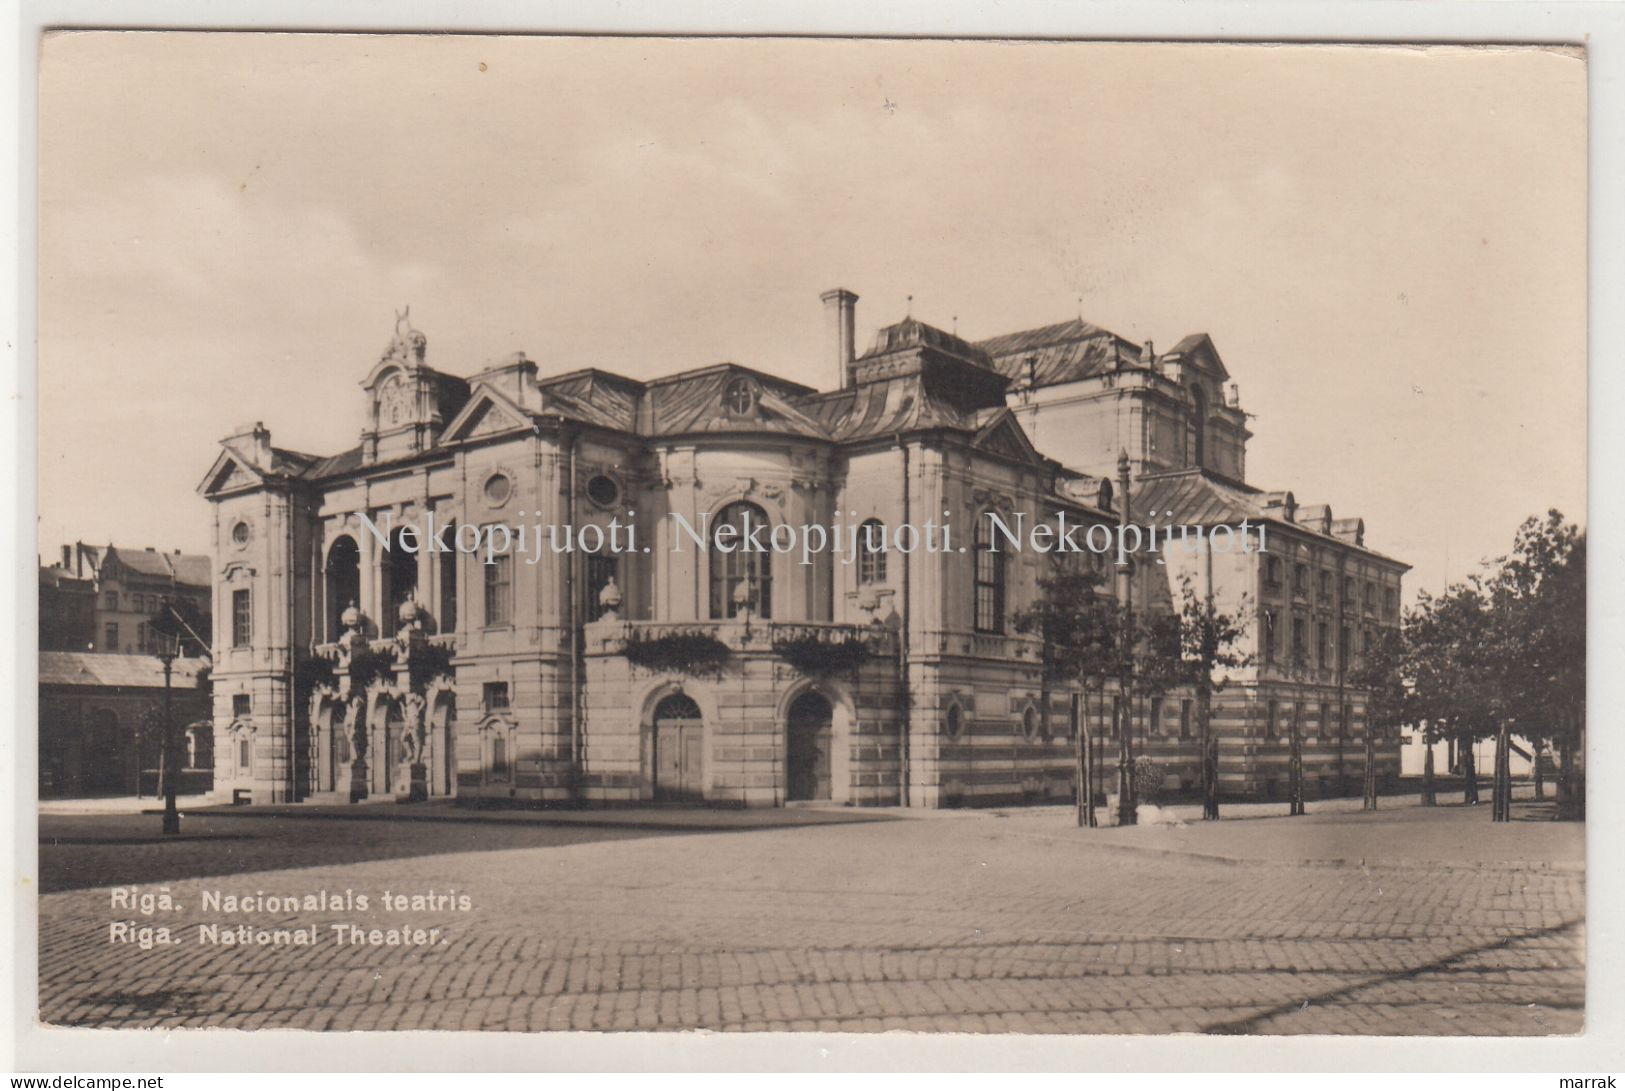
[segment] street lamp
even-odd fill
[[[177,806],[177,791],[179,766],[178,741],[172,712],[171,689],[173,664],[179,653],[180,635],[186,624],[175,613],[173,606],[166,601],[153,621],[151,629],[157,640],[157,656],[162,663],[164,675],[163,722],[163,738],[160,762],[165,800],[162,827],[163,835],[175,835],[180,833],[180,819]]]

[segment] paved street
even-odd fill
[[[1182,827],[1076,831],[1064,809],[903,817],[894,812],[782,811],[764,814],[687,811],[545,816],[364,807],[344,814],[213,813],[188,816],[185,840],[162,842],[150,815],[42,815],[41,1010],[46,1022],[105,1026],[303,1027],[316,1029],[735,1030],[1493,1034],[1574,1034],[1583,1027],[1583,828],[1534,820],[1492,826],[1485,806],[1246,819]],[[238,896],[367,893],[369,908],[204,908],[206,891]],[[113,905],[112,884],[166,885],[179,909]],[[227,934],[247,924],[247,945],[205,944],[200,923]],[[141,949],[139,927],[170,927],[175,944]],[[313,926],[311,947],[254,943]],[[383,895],[449,896],[386,909]],[[133,921],[132,942],[110,942],[115,921]]]

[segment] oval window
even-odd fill
[[[488,478],[484,485],[484,496],[492,506],[500,506],[506,503],[511,496],[512,486],[510,479],[505,474],[497,473]]]
[[[608,475],[598,474],[589,479],[586,486],[586,493],[589,499],[598,506],[607,508],[615,504],[620,497],[620,488],[616,481]]]
[[[1022,714],[1022,728],[1025,738],[1029,740],[1035,739],[1038,735],[1040,723],[1040,716],[1036,707],[1029,703]]]
[[[963,712],[961,706],[957,703],[950,703],[945,711],[944,720],[944,726],[946,733],[949,737],[956,738],[960,735],[963,727]]]
[[[249,526],[246,521],[238,521],[233,527],[231,533],[232,541],[239,546],[244,546],[249,542],[251,535],[251,531]]]

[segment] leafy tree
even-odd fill
[[[1015,630],[1040,636],[1046,710],[1050,685],[1076,686],[1086,694],[1093,687],[1103,704],[1106,682],[1117,672],[1120,660],[1118,646],[1123,632],[1121,611],[1100,574],[1080,563],[1057,556],[1050,570],[1039,579],[1039,594],[1034,604],[1014,617]],[[1093,787],[1087,774],[1089,733],[1081,721],[1076,732],[1078,825],[1093,825]]]
[[[1398,628],[1380,628],[1367,646],[1364,655],[1349,677],[1352,685],[1366,691],[1366,722],[1364,734],[1363,810],[1378,810],[1376,762],[1376,739],[1394,734],[1409,717],[1411,705],[1404,682],[1406,645]]]

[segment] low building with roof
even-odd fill
[[[104,795],[153,795],[158,792],[165,686],[163,663],[155,656],[41,650],[39,673],[39,789],[41,798]],[[208,661],[198,658],[178,658],[173,662],[170,683],[171,714],[183,741],[184,763],[177,788],[184,794],[208,793],[213,787],[213,734],[206,682]]]
[[[590,367],[549,375],[521,352],[464,378],[429,366],[426,337],[405,323],[364,378],[359,444],[331,457],[276,448],[259,422],[228,436],[198,490],[214,507],[216,779],[263,802],[386,797],[603,804],[689,800],[753,806],[813,801],[927,807],[1071,799],[1074,761],[1067,687],[1044,677],[1041,645],[1015,622],[1037,599],[1052,556],[1008,547],[992,527],[1063,519],[1082,528],[1116,526],[1126,499],[1137,522],[1209,524],[1242,515],[1282,544],[1277,572],[1256,552],[1204,556],[1204,587],[1245,612],[1258,661],[1230,681],[1216,708],[1223,792],[1256,799],[1280,791],[1289,735],[1299,738],[1314,788],[1341,791],[1362,726],[1363,696],[1347,682],[1358,626],[1393,624],[1402,565],[1365,547],[1361,522],[1296,511],[1291,493],[1267,494],[1245,483],[1246,417],[1210,338],[1197,334],[1163,356],[1079,320],[974,343],[906,316],[855,352],[855,294],[826,292],[828,390],[725,362],[645,381]],[[1083,724],[1099,737],[1135,730],[1174,792],[1194,785],[1198,764],[1189,693],[1175,689]],[[755,527],[767,537],[815,525],[878,536],[879,548],[800,554],[729,549]],[[1192,563],[1171,554],[1134,568],[1137,603],[1167,611]],[[484,555],[446,546],[445,532],[489,534],[504,526],[505,544]],[[903,528],[948,528],[940,541],[918,531],[912,544],[886,536]],[[1118,458],[1130,463],[1130,496],[1114,495]],[[1397,771],[1397,742],[1382,742],[1383,775]],[[1330,597],[1318,597],[1320,572],[1336,574]],[[1294,581],[1298,565],[1313,574],[1301,596]]]

